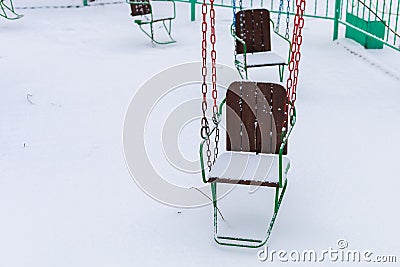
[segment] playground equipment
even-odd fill
[[[134,22],[138,25],[142,32],[143,32],[150,38],[153,43],[160,44],[169,44],[177,42],[171,37],[172,24],[172,20],[174,20],[176,16],[176,11],[175,2],[172,0],[152,0],[150,3],[150,0],[134,0],[136,1],[127,0],[127,3],[129,3],[131,8],[131,15],[135,18]],[[172,6],[173,12],[171,16],[161,17],[156,17],[153,13],[153,7],[151,2],[167,3]],[[160,41],[155,38],[154,29],[154,23],[162,23],[163,27],[168,35],[169,39],[168,41]],[[147,30],[142,27],[145,25],[149,25],[149,29]]]
[[[351,29],[373,41],[378,42],[397,51],[400,51],[400,2],[395,0],[376,0],[372,1],[362,0],[308,0],[304,16],[320,20],[324,20],[333,22],[333,40],[338,40],[340,31],[338,30],[342,24],[347,29]],[[284,7],[281,0],[263,0],[259,1],[247,0],[238,0],[243,2],[243,8],[247,9],[264,8],[268,9],[271,13],[275,13],[279,14],[284,12]],[[355,23],[346,16],[349,14],[355,16],[369,22],[380,22],[384,24],[385,32],[382,36],[381,29],[377,30],[373,29],[371,34],[371,25],[369,29],[362,24]],[[190,12],[190,16],[193,21],[196,19],[196,4],[202,4],[201,0],[175,0],[178,2],[183,2],[191,5]],[[236,0],[229,1],[225,0],[216,0],[215,4],[222,7],[230,8],[236,10]],[[290,1],[290,8],[289,15],[295,15],[295,1]],[[275,26],[278,26],[279,18]],[[372,41],[372,46],[376,45]]]
[[[7,19],[12,20],[18,19],[22,17],[24,15],[20,15],[15,12],[14,6],[12,0],[0,0],[0,16],[1,16]],[[8,4],[6,3],[7,1],[8,3]]]
[[[273,31],[274,33],[288,43],[288,54],[285,59],[272,51],[271,42],[271,31],[270,22],[275,29],[273,21],[270,18],[270,12],[266,9],[250,9],[246,10],[241,10],[235,14],[235,24],[232,24],[231,33],[235,41],[235,65],[241,76],[248,79],[248,68],[272,66],[278,66],[280,81],[283,82],[284,66],[288,65],[291,45],[290,41],[276,31]]]
[[[287,173],[290,166],[289,159],[283,156],[287,154],[287,143],[296,121],[296,113],[295,106],[299,69],[299,64],[301,56],[300,49],[302,42],[302,31],[304,23],[305,0],[296,0],[296,14],[294,18],[294,24],[288,68],[289,72],[286,84],[286,90],[282,85],[273,83],[242,81],[234,82],[229,86],[226,96],[218,108],[217,101],[217,81],[215,41],[215,17],[214,0],[210,0],[210,26],[212,91],[211,95],[213,100],[212,113],[212,121],[215,126],[211,129],[206,115],[208,86],[207,85],[207,4],[204,0],[202,7],[203,20],[202,25],[202,56],[203,60],[202,71],[203,78],[202,89],[203,100],[202,105],[201,136],[203,140],[200,145],[200,158],[203,182],[211,184],[212,197],[214,212],[214,240],[221,245],[255,248],[263,246],[269,238],[287,186]],[[273,214],[265,236],[260,239],[218,235],[218,206],[217,183],[263,186],[275,188],[275,202]],[[219,124],[225,103],[227,107],[226,111],[227,151],[218,156],[219,150],[218,146],[220,133]],[[215,135],[214,156],[211,150],[211,136]],[[207,149],[205,157],[203,149]]]

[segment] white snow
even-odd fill
[[[128,4],[122,4],[76,9],[49,9],[17,10],[25,16],[17,21],[0,21],[0,266],[58,266],[253,266],[279,263],[259,262],[256,250],[220,247],[213,240],[212,209],[210,205],[195,209],[179,209],[166,206],[150,198],[136,186],[125,165],[122,144],[122,127],[126,109],[139,86],[153,75],[175,64],[200,60],[201,36],[200,5],[197,10],[197,22],[190,22],[189,4],[177,4],[177,19],[173,25],[173,34],[177,44],[153,47],[145,35],[132,23]],[[310,249],[321,250],[335,247],[339,238],[347,239],[350,249],[367,249],[379,254],[400,255],[399,236],[398,189],[400,185],[398,160],[400,123],[400,54],[389,49],[368,52],[350,40],[331,41],[333,25],[328,21],[306,19],[297,102],[298,120],[289,142],[289,156],[291,163],[286,194],[268,245],[270,249]],[[263,234],[273,210],[274,189],[266,188],[250,194],[247,187],[237,187],[221,201],[220,209],[227,221],[224,231],[253,235]],[[218,8],[217,13],[217,62],[233,66],[233,42],[229,32],[231,10]],[[182,133],[179,146],[186,157],[198,159],[200,123],[189,123]],[[261,68],[248,71],[255,81],[277,81],[275,68]],[[172,178],[178,184],[201,184],[201,175],[183,173]],[[171,100],[170,105],[179,104],[186,100],[184,92]],[[15,0],[16,6],[33,5],[31,0]],[[168,166],[161,155],[151,160]],[[200,95],[200,87],[186,94]]]
[[[279,55],[273,52],[269,51],[268,52],[252,53],[250,53],[246,54],[246,58],[247,66],[249,67],[253,67],[270,65],[274,65],[287,64],[287,59],[286,61]],[[238,54],[238,59],[242,62],[244,62],[244,55],[240,54],[239,56]]]

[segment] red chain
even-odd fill
[[[206,22],[207,16],[207,6],[205,0],[204,1],[202,5],[202,14],[203,18],[202,25],[202,75],[203,79],[202,84],[202,93],[203,97],[202,104],[202,110],[203,116],[201,122],[201,136],[203,139],[208,138],[209,130],[209,126],[208,121],[206,116],[207,104],[207,20]]]
[[[202,9],[203,20],[202,23],[202,77],[203,75],[202,90],[203,97],[202,104],[202,111],[203,115],[201,123],[201,138],[206,139],[207,153],[207,165],[210,171],[213,164],[218,156],[219,129],[218,126],[219,120],[218,116],[217,95],[217,80],[216,57],[215,42],[216,44],[215,17],[214,0],[210,0],[210,26],[211,32],[210,36],[211,48],[212,83],[213,113],[213,121],[215,125],[215,135],[214,160],[212,163],[211,161],[210,138],[209,140],[210,129],[207,117],[206,118],[207,104],[207,7],[206,0],[203,0]]]
[[[306,1],[304,0],[296,0],[296,4],[297,10],[294,20],[294,26],[292,40],[291,55],[289,65],[289,76],[287,80],[287,98],[290,103],[290,109],[289,107],[289,103],[287,103],[285,109],[285,113],[289,115],[291,119],[294,115],[294,104],[296,100],[296,92],[298,80],[299,64],[301,56],[300,49],[303,39],[302,34],[302,30],[304,26],[304,16]],[[287,124],[287,121],[284,123]],[[286,125],[283,126],[286,127]]]
[[[216,127],[215,134],[215,138],[214,157],[213,164],[214,164],[218,156],[219,130],[218,126],[219,120],[218,116],[217,95],[217,79],[216,58],[216,54],[215,45],[216,41],[215,22],[215,17],[214,0],[210,0],[210,22],[211,30],[210,41],[212,46],[211,50],[212,72],[212,87],[213,109],[213,121]]]
[[[217,116],[218,112],[217,99],[217,85],[216,78],[217,80],[216,69],[216,54],[215,45],[216,41],[215,26],[215,17],[214,0],[210,0],[210,24],[211,31],[210,40],[212,47],[211,53],[212,69],[212,87],[213,109],[213,114],[214,122],[216,123]]]

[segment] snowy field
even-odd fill
[[[257,259],[257,250],[221,247],[213,241],[212,209],[210,205],[193,209],[174,208],[161,204],[148,196],[133,182],[124,160],[122,134],[125,113],[131,99],[142,83],[164,69],[177,64],[200,60],[201,33],[200,10],[196,22],[190,22],[189,4],[177,4],[177,18],[173,25],[173,34],[177,44],[154,47],[132,22],[128,5],[119,4],[78,9],[52,9],[16,10],[25,16],[17,21],[0,21],[0,267],[101,266],[261,266],[286,264],[279,262],[262,262]],[[400,54],[389,49],[367,51],[349,39],[331,42],[332,22],[308,19],[305,28],[297,103],[298,120],[289,144],[291,164],[288,188],[268,245],[269,250],[324,250],[336,246],[337,239],[346,239],[350,249],[370,250],[376,255],[395,255],[400,262],[399,171],[398,157],[400,125],[398,100],[400,96]],[[230,225],[235,225],[237,232],[247,233],[249,229],[259,227],[263,230],[272,211],[273,190],[261,190],[249,199],[246,188],[239,187],[221,202],[221,210]],[[233,44],[229,32],[231,10],[217,9],[217,40],[218,62],[233,67]],[[199,124],[190,124],[182,153],[196,159],[199,143]],[[252,70],[252,79],[260,81],[277,80],[277,70]],[[201,175],[190,175],[190,184],[201,185]],[[14,1],[17,7],[33,5],[31,0]],[[172,100],[178,105],[185,100],[183,95]],[[152,159],[164,166],[163,157]],[[55,1],[37,0],[38,5]],[[200,88],[193,87],[194,94],[200,94]],[[326,261],[318,265],[336,264]],[[310,266],[307,262],[296,265]]]

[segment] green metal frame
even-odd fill
[[[306,17],[318,18],[325,19],[333,19],[333,14],[330,14],[329,9],[329,2],[333,0],[314,0],[314,3],[310,0],[307,5],[315,5],[311,12],[309,11],[303,15]],[[272,13],[279,13],[278,7],[280,0],[274,0],[266,1],[262,0],[258,1],[253,0],[242,4],[244,4],[243,8],[256,8],[264,7],[268,9]],[[222,0],[217,0],[214,2],[214,6],[232,8],[232,1]],[[196,4],[200,5],[203,4],[203,0],[176,0],[177,2],[190,3],[192,6]],[[317,5],[322,2],[326,3],[325,4],[325,8],[324,12],[318,12]],[[292,11],[296,9],[295,2],[297,1],[292,1],[289,14],[292,15],[296,14]],[[191,9],[191,18],[193,22],[196,17],[196,10],[193,6]]]
[[[333,36],[333,40],[334,40],[338,39],[339,29],[339,22],[341,14],[342,4],[342,0],[335,0],[335,6],[334,25]]]
[[[149,0],[150,7],[151,9],[150,16],[150,20],[135,19],[134,22],[139,26],[140,30],[144,33],[151,39],[152,43],[161,44],[169,44],[177,42],[172,38],[171,34],[172,28],[172,22],[176,17],[176,5],[174,0]],[[155,20],[153,16],[153,9],[151,3],[152,2],[171,2],[173,5],[173,16],[171,17],[166,18],[158,19]],[[164,41],[166,42],[156,40],[154,33],[154,28],[153,24],[159,22],[161,22],[168,35],[170,39],[169,41]],[[139,2],[127,0],[125,1],[129,4],[133,4],[142,5],[144,4],[143,2]],[[144,29],[143,26],[145,25],[149,25],[149,30]],[[168,21],[168,25],[166,25],[166,21]]]
[[[232,23],[231,28],[231,34],[235,41],[236,41],[240,42],[243,46],[244,50],[243,57],[244,60],[242,61],[238,59],[238,56],[235,52],[235,57],[234,62],[235,66],[239,73],[242,79],[244,79],[242,78],[248,79],[248,75],[247,56],[247,47],[245,41],[236,35],[235,28],[235,27]],[[278,66],[280,82],[282,82],[284,77],[284,67],[289,64],[290,60],[291,42],[277,31],[273,30],[274,33],[282,39],[287,42],[289,46],[288,51],[287,63],[284,64],[268,65],[262,67],[274,66]],[[270,23],[272,24],[272,28],[275,29],[275,25],[273,21],[270,18]]]
[[[239,247],[254,248],[258,248],[266,244],[270,236],[287,187],[287,178],[283,179],[283,170],[286,174],[290,167],[290,163],[285,171],[283,168],[283,152],[296,122],[296,111],[294,107],[293,117],[290,117],[289,130],[283,133],[282,138],[282,143],[279,150],[279,187],[276,188],[275,193],[274,211],[266,233],[263,239],[257,239],[228,236],[222,236],[218,235],[218,227],[217,186],[217,182],[211,182],[212,199],[214,211],[214,238],[215,242],[221,245]],[[208,135],[200,144],[200,160],[203,183],[208,183],[206,175],[203,152],[204,144],[211,136],[214,133],[217,126],[215,126]],[[218,124],[222,114],[222,109],[226,102],[226,97],[219,106],[218,119]]]
[[[22,15],[20,15],[15,12],[15,9],[12,0],[9,0],[10,4],[10,6],[4,3],[4,0],[0,0],[0,9],[1,11],[0,16],[5,18],[9,20],[15,20],[20,18],[24,16]],[[7,14],[10,13],[14,16],[12,17],[11,17]]]

